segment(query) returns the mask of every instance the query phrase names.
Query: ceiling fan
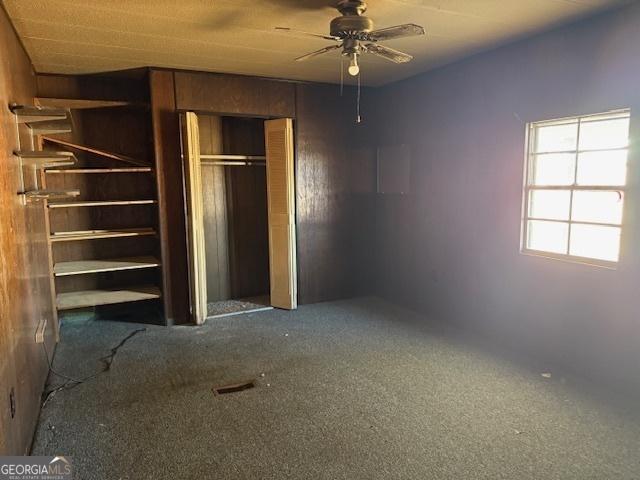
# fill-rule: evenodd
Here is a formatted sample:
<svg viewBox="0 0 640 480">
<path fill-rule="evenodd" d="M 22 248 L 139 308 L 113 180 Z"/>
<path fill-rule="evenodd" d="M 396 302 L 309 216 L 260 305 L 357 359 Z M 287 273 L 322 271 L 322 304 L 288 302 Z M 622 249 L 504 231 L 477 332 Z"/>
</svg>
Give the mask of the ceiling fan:
<svg viewBox="0 0 640 480">
<path fill-rule="evenodd" d="M 363 15 L 367 9 L 367 3 L 363 0 L 340 0 L 335 7 L 342 15 L 331 21 L 329 35 L 310 33 L 285 27 L 276 27 L 277 30 L 288 32 L 295 34 L 314 37 L 332 41 L 337 43 L 294 59 L 298 61 L 304 61 L 338 49 L 342 49 L 342 55 L 349 58 L 350 62 L 348 73 L 353 76 L 358 76 L 360 72 L 358 57 L 364 53 L 372 54 L 398 64 L 411 61 L 413 57 L 407 54 L 379 44 L 378 42 L 404 37 L 424 35 L 425 31 L 423 27 L 415 24 L 406 24 L 375 30 L 371 19 Z"/>
</svg>

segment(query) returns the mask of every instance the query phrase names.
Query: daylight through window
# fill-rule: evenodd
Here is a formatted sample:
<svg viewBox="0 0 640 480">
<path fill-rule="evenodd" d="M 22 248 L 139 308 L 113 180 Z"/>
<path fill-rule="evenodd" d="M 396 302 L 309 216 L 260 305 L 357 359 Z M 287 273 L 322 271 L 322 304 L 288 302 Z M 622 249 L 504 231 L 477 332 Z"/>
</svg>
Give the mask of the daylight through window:
<svg viewBox="0 0 640 480">
<path fill-rule="evenodd" d="M 587 259 L 591 262 L 607 264 L 617 262 L 619 258 L 628 155 L 630 111 L 625 110 L 608 113 L 533 123 L 529 125 L 527 164 L 524 200 L 523 243 L 522 247 L 525 252 L 578 260 Z"/>
</svg>

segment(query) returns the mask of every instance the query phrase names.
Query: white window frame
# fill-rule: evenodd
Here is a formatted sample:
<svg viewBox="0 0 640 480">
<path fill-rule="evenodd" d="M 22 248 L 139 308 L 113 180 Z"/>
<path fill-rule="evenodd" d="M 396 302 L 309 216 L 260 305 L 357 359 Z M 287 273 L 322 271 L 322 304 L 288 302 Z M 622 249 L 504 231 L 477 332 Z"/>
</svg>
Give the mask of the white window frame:
<svg viewBox="0 0 640 480">
<path fill-rule="evenodd" d="M 521 230 L 520 252 L 523 254 L 575 263 L 580 263 L 595 266 L 616 269 L 621 261 L 624 230 L 625 205 L 623 204 L 622 220 L 620 224 L 614 224 L 597 222 L 577 221 L 572 220 L 574 191 L 606 191 L 621 193 L 626 204 L 627 196 L 627 180 L 624 185 L 577 185 L 578 156 L 585 152 L 630 150 L 630 146 L 615 148 L 580 150 L 580 137 L 582 121 L 596 117 L 603 117 L 602 120 L 589 120 L 590 122 L 611 120 L 607 116 L 625 115 L 630 117 L 631 109 L 620 109 L 601 113 L 568 117 L 527 123 L 526 128 L 526 141 Z M 571 228 L 572 224 L 615 227 L 620 229 L 620 254 L 617 261 L 611 261 L 594 258 L 571 255 L 569 251 L 571 243 Z M 536 156 L 547 153 L 560 154 L 574 154 L 574 183 L 570 185 L 534 185 L 533 176 Z M 528 226 L 529 220 L 538 220 L 565 224 L 569 226 L 567 244 L 567 253 L 565 254 L 527 248 Z M 541 126 L 564 123 L 574 121 L 578 123 L 576 146 L 575 150 L 544 152 L 535 152 L 535 136 L 536 128 Z M 570 191 L 569 220 L 564 220 L 530 217 L 530 204 L 531 192 L 535 190 L 549 190 Z"/>
</svg>

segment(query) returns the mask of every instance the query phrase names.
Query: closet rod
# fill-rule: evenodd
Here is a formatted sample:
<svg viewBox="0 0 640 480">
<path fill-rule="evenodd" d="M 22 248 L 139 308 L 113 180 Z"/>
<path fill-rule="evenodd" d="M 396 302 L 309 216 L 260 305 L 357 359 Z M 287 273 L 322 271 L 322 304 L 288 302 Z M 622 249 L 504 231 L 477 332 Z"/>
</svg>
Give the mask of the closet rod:
<svg viewBox="0 0 640 480">
<path fill-rule="evenodd" d="M 238 155 L 216 154 L 200 154 L 201 159 L 223 160 L 246 161 L 253 161 L 260 160 L 265 161 L 267 156 L 261 155 Z"/>
<path fill-rule="evenodd" d="M 201 160 L 201 164 L 204 166 L 259 166 L 266 167 L 266 162 L 262 161 L 222 161 L 218 160 L 214 161 L 210 160 Z"/>
</svg>

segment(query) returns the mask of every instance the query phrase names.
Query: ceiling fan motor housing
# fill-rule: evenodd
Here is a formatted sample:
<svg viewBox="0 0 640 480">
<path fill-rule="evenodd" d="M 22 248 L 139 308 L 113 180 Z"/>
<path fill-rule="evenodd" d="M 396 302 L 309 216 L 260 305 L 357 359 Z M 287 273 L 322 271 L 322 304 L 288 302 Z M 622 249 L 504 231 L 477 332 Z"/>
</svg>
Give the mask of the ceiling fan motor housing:
<svg viewBox="0 0 640 480">
<path fill-rule="evenodd" d="M 372 31 L 374 27 L 373 22 L 370 18 L 364 16 L 349 15 L 338 17 L 332 20 L 330 26 L 330 35 L 341 38 L 356 38 Z"/>
<path fill-rule="evenodd" d="M 342 16 L 332 19 L 330 26 L 330 34 L 341 39 L 364 39 L 363 35 L 373 31 L 374 26 L 372 20 L 362 15 L 367 9 L 366 3 L 361 0 L 340 0 L 336 7 Z"/>
<path fill-rule="evenodd" d="M 414 57 L 405 53 L 378 44 L 379 41 L 425 34 L 424 28 L 413 23 L 398 25 L 375 31 L 373 21 L 364 15 L 368 7 L 364 0 L 333 0 L 335 8 L 340 12 L 341 16 L 333 19 L 330 24 L 330 36 L 316 34 L 283 27 L 276 27 L 277 29 L 314 37 L 318 37 L 335 42 L 331 45 L 297 58 L 296 61 L 304 61 L 340 49 L 343 56 L 350 57 L 350 74 L 357 75 L 359 70 L 357 62 L 359 54 L 368 53 L 395 63 L 407 63 Z"/>
</svg>

